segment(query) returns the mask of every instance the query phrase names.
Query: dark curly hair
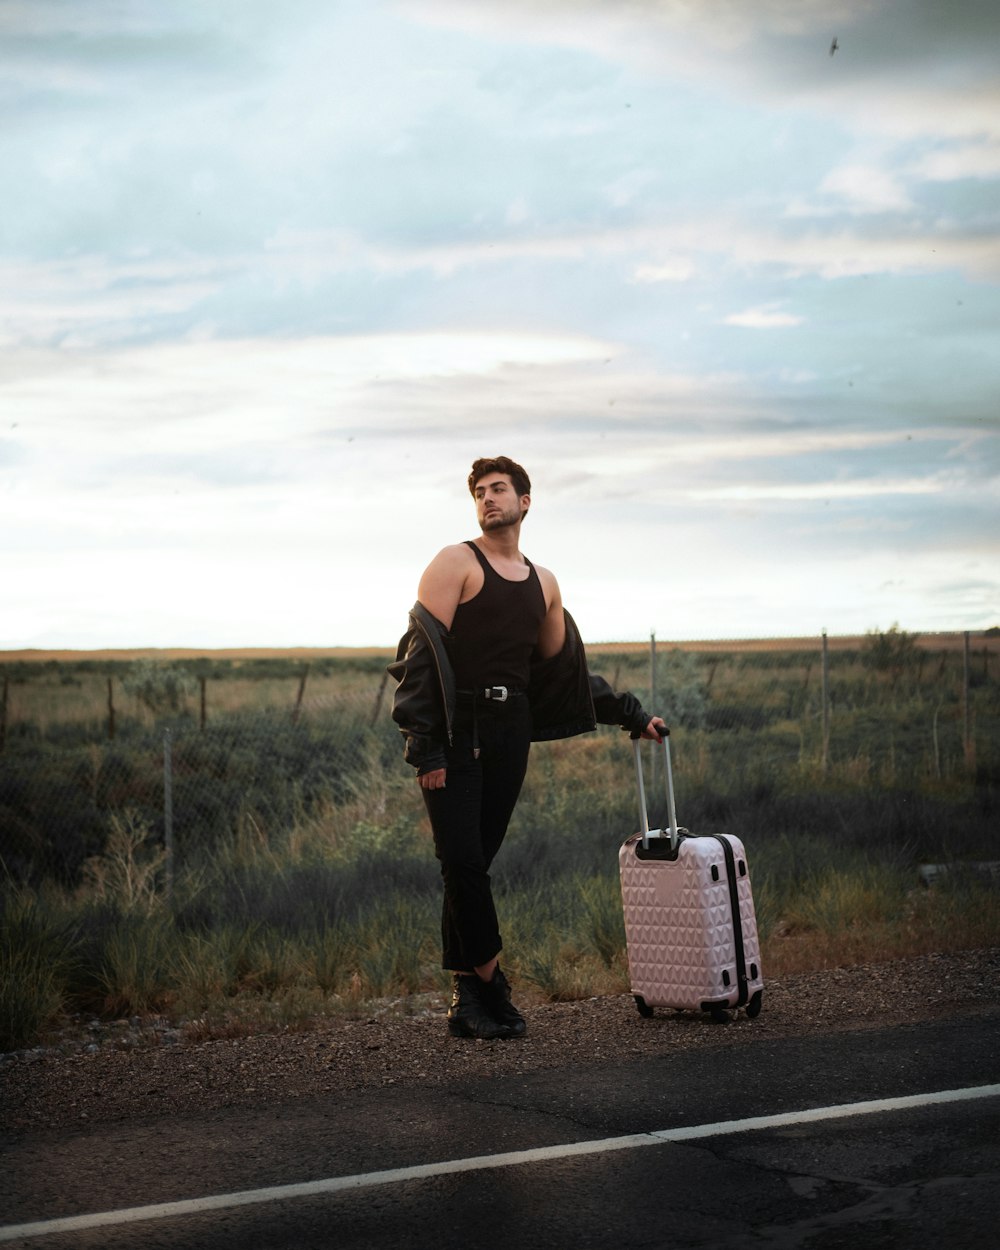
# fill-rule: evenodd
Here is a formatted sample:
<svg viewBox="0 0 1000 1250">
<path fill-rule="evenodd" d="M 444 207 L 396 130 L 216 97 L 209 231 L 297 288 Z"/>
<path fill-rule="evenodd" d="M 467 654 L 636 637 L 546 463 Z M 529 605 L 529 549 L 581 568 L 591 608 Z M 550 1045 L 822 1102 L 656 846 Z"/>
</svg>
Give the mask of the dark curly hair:
<svg viewBox="0 0 1000 1250">
<path fill-rule="evenodd" d="M 473 464 L 468 480 L 468 486 L 471 494 L 475 497 L 475 486 L 480 479 L 489 474 L 496 473 L 506 474 L 510 477 L 516 493 L 519 497 L 531 494 L 531 484 L 527 473 L 522 466 L 506 456 L 477 459 Z"/>
</svg>

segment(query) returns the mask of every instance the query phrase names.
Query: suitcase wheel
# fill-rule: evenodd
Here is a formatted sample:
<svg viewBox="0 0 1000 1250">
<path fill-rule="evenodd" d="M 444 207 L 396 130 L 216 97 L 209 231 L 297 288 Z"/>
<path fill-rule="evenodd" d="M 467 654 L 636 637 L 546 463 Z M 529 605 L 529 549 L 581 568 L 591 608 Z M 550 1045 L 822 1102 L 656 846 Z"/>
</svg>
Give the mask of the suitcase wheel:
<svg viewBox="0 0 1000 1250">
<path fill-rule="evenodd" d="M 640 995 L 634 995 L 636 1007 L 640 1015 L 644 1018 L 651 1018 L 654 1013 L 653 1008 L 647 1004 L 644 998 Z"/>
<path fill-rule="evenodd" d="M 762 991 L 758 990 L 753 995 L 747 1004 L 745 1010 L 748 1018 L 753 1019 L 759 1015 L 762 1007 Z"/>
<path fill-rule="evenodd" d="M 729 1013 L 726 1008 L 720 1005 L 710 1007 L 710 1012 L 712 1021 L 717 1024 L 726 1024 L 730 1022 L 731 1018 Z"/>
</svg>

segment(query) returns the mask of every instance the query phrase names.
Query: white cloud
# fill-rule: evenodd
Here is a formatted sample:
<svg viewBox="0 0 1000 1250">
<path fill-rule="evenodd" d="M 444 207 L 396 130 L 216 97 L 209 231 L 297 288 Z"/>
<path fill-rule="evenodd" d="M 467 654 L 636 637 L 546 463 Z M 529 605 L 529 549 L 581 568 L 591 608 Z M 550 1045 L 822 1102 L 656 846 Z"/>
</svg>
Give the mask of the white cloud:
<svg viewBox="0 0 1000 1250">
<path fill-rule="evenodd" d="M 908 229 L 871 235 L 857 230 L 812 228 L 793 232 L 761 229 L 732 214 L 715 210 L 697 219 L 671 216 L 661 224 L 643 222 L 637 225 L 581 229 L 563 225 L 559 228 L 480 237 L 471 242 L 400 245 L 371 243 L 359 238 L 348 248 L 339 233 L 330 248 L 315 234 L 302 242 L 286 236 L 284 247 L 275 242 L 271 263 L 279 268 L 284 262 L 334 272 L 348 265 L 370 264 L 377 272 L 402 274 L 425 270 L 446 278 L 473 266 L 498 266 L 514 261 L 566 262 L 622 256 L 636 281 L 685 281 L 694 256 L 720 256 L 740 266 L 775 265 L 791 277 L 814 273 L 826 279 L 868 273 L 940 272 L 956 268 L 977 279 L 1000 277 L 1000 231 L 963 234 L 959 228 Z"/>
<path fill-rule="evenodd" d="M 189 311 L 218 290 L 237 270 L 232 261 L 189 254 L 175 258 L 145 256 L 116 258 L 107 255 L 87 254 L 66 259 L 0 262 L 0 346 L 44 345 L 59 337 L 65 344 L 100 344 L 135 335 L 137 326 L 150 318 Z"/>
<path fill-rule="evenodd" d="M 994 180 L 1000 177 L 1000 141 L 956 145 L 949 148 L 940 148 L 925 155 L 910 168 L 914 176 L 929 181 L 947 182 L 968 179 Z"/>
<path fill-rule="evenodd" d="M 379 397 L 391 392 L 394 401 L 379 408 L 377 430 L 407 425 L 411 413 L 394 408 L 397 397 L 419 399 L 422 386 L 503 377 L 506 370 L 523 371 L 526 382 L 537 371 L 598 362 L 617 351 L 616 345 L 593 337 L 541 334 L 455 332 L 326 336 L 287 341 L 271 338 L 165 344 L 106 353 L 35 352 L 10 355 L 0 379 L 0 397 L 8 411 L 24 413 L 18 433 L 23 442 L 58 460 L 61 450 L 86 458 L 89 444 L 99 457 L 115 446 L 95 445 L 95 434 L 114 441 L 125 435 L 132 450 L 163 453 L 181 446 L 191 452 L 223 451 L 263 428 L 285 442 L 325 430 L 363 426 Z M 431 419 L 440 397 L 425 399 L 424 419 Z"/>
<path fill-rule="evenodd" d="M 605 194 L 610 204 L 618 209 L 631 204 L 644 189 L 656 181 L 657 176 L 654 171 L 646 169 L 633 169 L 623 175 L 605 189 Z"/>
<path fill-rule="evenodd" d="M 729 315 L 722 319 L 724 324 L 748 328 L 759 329 L 784 328 L 801 325 L 805 319 L 794 314 L 784 313 L 772 308 L 752 308 L 743 312 Z"/>
<path fill-rule="evenodd" d="M 824 178 L 820 188 L 821 193 L 839 199 L 850 212 L 862 213 L 905 212 L 913 206 L 910 198 L 898 178 L 886 168 L 863 164 L 847 164 L 834 169 Z"/>
<path fill-rule="evenodd" d="M 640 283 L 682 283 L 688 281 L 696 275 L 696 267 L 693 261 L 687 258 L 678 258 L 656 263 L 636 265 L 633 275 L 633 281 Z"/>
<path fill-rule="evenodd" d="M 859 229 L 804 227 L 765 230 L 731 213 L 708 212 L 699 220 L 674 217 L 661 223 L 581 229 L 560 222 L 556 228 L 522 221 L 511 233 L 484 234 L 471 241 L 425 244 L 371 240 L 345 230 L 277 230 L 263 253 L 116 257 L 91 253 L 53 260 L 0 262 L 0 342 L 8 348 L 61 341 L 100 347 L 154 333 L 165 322 L 173 334 L 190 332 L 202 322 L 212 323 L 248 290 L 311 294 L 347 277 L 370 284 L 383 277 L 453 279 L 466 272 L 490 269 L 501 282 L 505 266 L 527 262 L 564 267 L 618 260 L 622 278 L 638 286 L 692 282 L 710 262 L 722 262 L 745 272 L 773 269 L 790 279 L 814 275 L 828 280 L 867 274 L 926 274 L 956 271 L 980 282 L 1000 279 L 1000 229 L 963 229 L 958 222 L 921 229 L 911 224 L 868 234 Z M 513 201 L 515 217 L 527 211 Z"/>
<path fill-rule="evenodd" d="M 904 479 L 868 479 L 851 481 L 805 482 L 790 484 L 771 484 L 739 483 L 721 487 L 697 488 L 686 492 L 693 499 L 718 502 L 814 501 L 821 502 L 836 500 L 871 499 L 887 496 L 940 494 L 955 486 L 955 479 L 944 474 L 926 478 Z"/>
<path fill-rule="evenodd" d="M 519 197 L 508 205 L 505 215 L 505 223 L 511 226 L 518 226 L 529 220 L 530 216 L 530 211 L 525 197 Z"/>
<path fill-rule="evenodd" d="M 750 265 L 776 265 L 790 278 L 813 274 L 830 279 L 872 274 L 913 274 L 958 271 L 975 280 L 994 280 L 1000 276 L 1000 232 L 964 233 L 957 230 L 940 232 L 903 230 L 874 236 L 843 229 L 827 231 L 813 230 L 797 234 L 764 233 L 737 226 L 726 239 L 728 253 L 735 261 Z"/>
</svg>

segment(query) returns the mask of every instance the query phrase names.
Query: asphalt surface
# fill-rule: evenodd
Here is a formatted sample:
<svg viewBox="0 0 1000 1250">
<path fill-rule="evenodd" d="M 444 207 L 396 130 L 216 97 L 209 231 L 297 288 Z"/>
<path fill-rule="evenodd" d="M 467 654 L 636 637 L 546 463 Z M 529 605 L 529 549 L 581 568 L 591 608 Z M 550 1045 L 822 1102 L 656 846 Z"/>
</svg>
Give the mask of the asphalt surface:
<svg viewBox="0 0 1000 1250">
<path fill-rule="evenodd" d="M 4 1244 L 54 1250 L 66 1247 L 278 1248 L 343 1247 L 693 1247 L 914 1247 L 995 1245 L 1000 1216 L 1000 1096 L 771 1127 L 554 1157 L 372 1182 L 372 1173 L 729 1121 L 1000 1084 L 1000 1011 L 959 1020 L 746 1044 L 738 1040 L 664 1059 L 643 1059 L 456 1084 L 447 1088 L 395 1087 L 341 1097 L 53 1132 L 29 1132 L 3 1136 L 0 1228 L 36 1221 L 341 1177 L 362 1177 L 356 1188 L 147 1219 L 137 1222 L 8 1239 Z"/>
</svg>

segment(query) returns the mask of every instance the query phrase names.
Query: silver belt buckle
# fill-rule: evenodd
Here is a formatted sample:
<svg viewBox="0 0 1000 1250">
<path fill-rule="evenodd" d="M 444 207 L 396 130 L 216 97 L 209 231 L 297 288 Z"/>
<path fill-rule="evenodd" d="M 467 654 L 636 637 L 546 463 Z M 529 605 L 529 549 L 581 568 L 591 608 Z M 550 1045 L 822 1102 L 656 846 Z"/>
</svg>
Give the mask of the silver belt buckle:
<svg viewBox="0 0 1000 1250">
<path fill-rule="evenodd" d="M 508 697 L 508 688 L 505 686 L 493 686 L 488 688 L 484 692 L 484 697 L 488 700 L 503 702 L 507 701 Z"/>
</svg>

